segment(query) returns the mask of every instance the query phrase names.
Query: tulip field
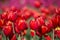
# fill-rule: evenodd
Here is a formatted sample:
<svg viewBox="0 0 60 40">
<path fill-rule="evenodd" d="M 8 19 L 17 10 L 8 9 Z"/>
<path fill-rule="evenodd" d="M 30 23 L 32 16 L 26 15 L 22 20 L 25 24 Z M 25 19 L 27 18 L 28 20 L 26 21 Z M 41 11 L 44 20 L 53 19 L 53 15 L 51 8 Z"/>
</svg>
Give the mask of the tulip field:
<svg viewBox="0 0 60 40">
<path fill-rule="evenodd" d="M 0 12 L 0 40 L 60 40 L 60 7 L 54 6 L 55 5 L 46 6 L 48 7 L 43 6 L 43 4 L 37 0 L 35 0 L 33 6 L 29 5 L 24 6 L 20 8 L 18 8 L 15 6 L 14 6 L 9 7 L 5 6 L 2 7 L 1 5 Z M 3 1 L 4 3 L 4 0 Z"/>
</svg>

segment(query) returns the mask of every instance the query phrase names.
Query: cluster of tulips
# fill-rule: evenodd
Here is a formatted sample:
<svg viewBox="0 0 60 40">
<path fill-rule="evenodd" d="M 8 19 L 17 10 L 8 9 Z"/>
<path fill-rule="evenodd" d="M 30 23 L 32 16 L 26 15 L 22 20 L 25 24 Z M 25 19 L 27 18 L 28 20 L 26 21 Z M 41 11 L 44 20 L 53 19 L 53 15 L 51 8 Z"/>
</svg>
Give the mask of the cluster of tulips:
<svg viewBox="0 0 60 40">
<path fill-rule="evenodd" d="M 46 40 L 52 40 L 52 38 L 47 34 L 52 31 L 54 32 L 54 35 L 53 35 L 55 39 L 56 35 L 59 39 L 60 37 L 60 8 L 52 6 L 47 8 L 43 7 L 40 7 L 41 4 L 37 2 L 35 2 L 34 6 L 35 4 L 35 7 L 39 10 L 36 10 L 32 8 L 24 7 L 25 8 L 20 8 L 20 9 L 15 7 L 7 8 L 3 8 L 2 11 L 3 11 L 0 15 L 0 31 L 3 32 L 6 37 L 6 39 L 7 40 L 9 39 L 10 40 L 18 40 L 17 37 L 18 34 L 21 38 L 19 39 L 23 40 L 27 40 L 23 37 L 27 34 L 27 31 L 30 27 L 30 34 L 33 38 L 36 34 L 40 39 L 43 35 L 45 39 Z M 0 33 L 0 40 L 2 40 L 2 35 L 4 34 Z M 7 39 L 7 36 L 9 38 Z M 29 21 L 29 22 L 28 23 L 28 21 Z M 35 39 L 35 38 L 34 37 L 34 39 Z M 42 39 L 41 38 L 41 40 L 42 40 Z"/>
</svg>

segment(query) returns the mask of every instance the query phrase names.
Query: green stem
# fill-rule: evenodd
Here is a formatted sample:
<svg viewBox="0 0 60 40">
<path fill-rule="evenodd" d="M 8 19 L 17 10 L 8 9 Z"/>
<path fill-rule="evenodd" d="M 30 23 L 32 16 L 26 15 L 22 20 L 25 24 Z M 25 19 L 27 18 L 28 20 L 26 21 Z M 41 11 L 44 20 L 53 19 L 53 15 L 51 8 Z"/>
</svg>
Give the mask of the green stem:
<svg viewBox="0 0 60 40">
<path fill-rule="evenodd" d="M 25 38 L 24 37 L 21 32 L 21 40 Z"/>
<path fill-rule="evenodd" d="M 7 38 L 6 36 L 6 40 L 9 40 L 8 36 Z"/>
<path fill-rule="evenodd" d="M 21 37 L 19 33 L 19 39 L 17 40 L 21 40 Z"/>
<path fill-rule="evenodd" d="M 42 40 L 42 36 L 41 38 L 38 40 Z"/>
<path fill-rule="evenodd" d="M 52 40 L 54 40 L 54 28 L 53 31 L 53 36 Z"/>
</svg>

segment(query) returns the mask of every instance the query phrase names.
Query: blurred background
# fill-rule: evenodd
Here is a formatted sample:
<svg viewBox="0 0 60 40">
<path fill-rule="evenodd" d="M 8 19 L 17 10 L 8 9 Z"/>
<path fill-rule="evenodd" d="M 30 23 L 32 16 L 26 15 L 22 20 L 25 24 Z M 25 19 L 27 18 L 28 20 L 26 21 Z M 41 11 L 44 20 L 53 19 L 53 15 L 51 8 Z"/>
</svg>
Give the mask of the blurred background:
<svg viewBox="0 0 60 40">
<path fill-rule="evenodd" d="M 33 6 L 33 4 L 35 0 L 0 0 L 0 8 L 3 7 L 7 7 L 5 6 L 9 7 L 14 6 L 18 8 L 20 8 L 27 5 Z M 59 7 L 60 7 L 60 0 L 39 0 L 39 2 L 41 2 L 43 6 L 47 7 L 48 6 L 53 5 Z"/>
</svg>

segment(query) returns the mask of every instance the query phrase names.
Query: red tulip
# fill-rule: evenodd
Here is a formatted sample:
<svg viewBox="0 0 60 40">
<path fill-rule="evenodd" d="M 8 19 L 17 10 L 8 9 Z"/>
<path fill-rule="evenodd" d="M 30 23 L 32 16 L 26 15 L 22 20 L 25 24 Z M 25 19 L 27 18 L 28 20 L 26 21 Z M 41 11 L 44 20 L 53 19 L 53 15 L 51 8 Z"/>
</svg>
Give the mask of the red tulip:
<svg viewBox="0 0 60 40">
<path fill-rule="evenodd" d="M 58 25 L 57 16 L 53 16 L 52 19 L 53 24 L 54 28 Z"/>
<path fill-rule="evenodd" d="M 59 15 L 57 16 L 58 26 L 60 26 L 60 16 Z"/>
<path fill-rule="evenodd" d="M 17 40 L 15 33 L 10 40 Z"/>
<path fill-rule="evenodd" d="M 55 30 L 55 32 L 58 38 L 60 38 L 60 30 Z"/>
<path fill-rule="evenodd" d="M 34 19 L 30 21 L 30 28 L 33 30 L 37 30 L 38 26 L 38 24 L 35 19 Z"/>
<path fill-rule="evenodd" d="M 17 19 L 15 23 L 15 28 L 16 26 L 18 30 L 21 31 L 22 31 L 28 28 L 27 25 L 26 21 L 23 19 Z"/>
<path fill-rule="evenodd" d="M 44 13 L 42 13 L 40 17 L 41 17 L 45 20 L 47 17 L 48 16 Z"/>
<path fill-rule="evenodd" d="M 60 11 L 59 8 L 57 8 L 55 9 L 56 15 L 60 15 Z"/>
<path fill-rule="evenodd" d="M 40 17 L 40 13 L 35 10 L 30 10 L 30 12 L 33 18 L 34 16 L 35 20 L 36 18 Z"/>
<path fill-rule="evenodd" d="M 48 35 L 43 36 L 45 37 L 45 40 L 52 40 L 52 38 Z"/>
<path fill-rule="evenodd" d="M 52 28 L 53 29 L 54 28 L 53 23 L 51 19 L 49 19 L 48 18 L 47 23 L 45 23 L 48 28 L 48 32 L 50 32 Z"/>
<path fill-rule="evenodd" d="M 3 31 L 6 36 L 9 36 L 12 32 L 12 27 L 10 26 L 4 26 Z"/>
<path fill-rule="evenodd" d="M 41 12 L 46 14 L 46 15 L 50 13 L 51 12 L 47 9 L 42 7 L 41 10 Z"/>
<path fill-rule="evenodd" d="M 31 30 L 30 34 L 33 38 L 35 35 L 35 31 L 33 30 Z"/>
<path fill-rule="evenodd" d="M 13 21 L 15 21 L 16 17 L 16 13 L 12 12 L 13 11 L 10 11 L 7 16 L 7 19 Z"/>
<path fill-rule="evenodd" d="M 44 34 L 47 33 L 48 29 L 49 31 L 48 27 L 44 26 L 42 26 L 41 29 L 42 32 L 40 33 Z"/>
<path fill-rule="evenodd" d="M 21 35 L 19 36 L 25 36 L 27 34 L 27 30 L 25 30 L 20 33 Z"/>
<path fill-rule="evenodd" d="M 19 34 L 20 32 L 17 27 L 14 27 L 15 32 Z"/>
<path fill-rule="evenodd" d="M 40 8 L 41 4 L 39 1 L 34 1 L 34 5 L 36 8 Z"/>
<path fill-rule="evenodd" d="M 12 6 L 10 10 L 14 12 L 17 10 L 15 6 Z"/>
<path fill-rule="evenodd" d="M 39 17 L 40 17 L 40 13 L 36 12 L 32 15 L 35 19 Z"/>
<path fill-rule="evenodd" d="M 22 10 L 24 13 L 30 10 L 29 9 L 29 8 L 25 6 L 25 7 L 22 8 Z"/>
<path fill-rule="evenodd" d="M 16 14 L 17 16 L 21 16 L 23 12 L 21 11 L 23 10 L 18 9 L 17 11 L 16 9 Z"/>
<path fill-rule="evenodd" d="M 36 35 L 40 37 L 42 37 L 42 34 L 38 31 L 36 31 Z"/>
<path fill-rule="evenodd" d="M 3 12 L 3 14 L 1 14 L 2 19 L 5 19 L 3 20 L 7 19 L 7 16 L 8 12 Z"/>
<path fill-rule="evenodd" d="M 50 5 L 48 9 L 49 9 L 52 14 L 54 14 L 55 10 L 55 6 L 51 5 Z"/>
<path fill-rule="evenodd" d="M 0 28 L 4 28 L 2 27 L 4 24 L 4 20 L 2 19 L 0 19 Z"/>
<path fill-rule="evenodd" d="M 40 17 L 35 20 L 37 21 L 39 26 L 45 25 L 45 19 L 42 17 Z"/>
<path fill-rule="evenodd" d="M 26 20 L 30 18 L 31 16 L 30 12 L 26 11 L 28 12 L 25 12 L 20 16 Z"/>
</svg>

